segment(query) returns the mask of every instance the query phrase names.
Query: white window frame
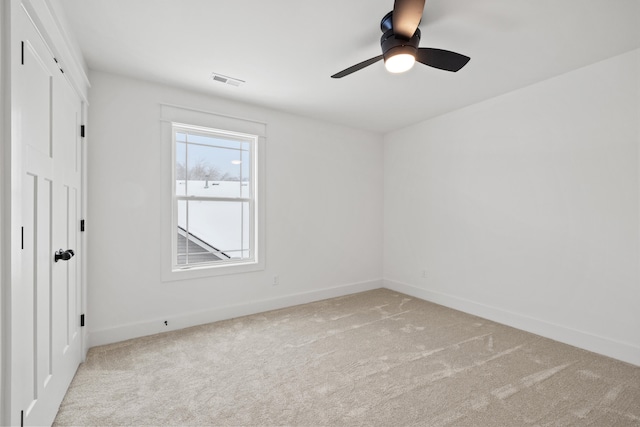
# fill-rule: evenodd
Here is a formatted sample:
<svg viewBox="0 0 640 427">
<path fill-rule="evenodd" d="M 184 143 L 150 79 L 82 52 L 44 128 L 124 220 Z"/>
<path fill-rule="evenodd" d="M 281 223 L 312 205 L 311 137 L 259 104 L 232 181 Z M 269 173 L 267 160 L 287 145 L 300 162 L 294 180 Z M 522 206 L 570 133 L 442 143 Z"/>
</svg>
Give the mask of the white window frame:
<svg viewBox="0 0 640 427">
<path fill-rule="evenodd" d="M 237 118 L 184 107 L 162 104 L 161 109 L 162 141 L 163 148 L 162 152 L 163 187 L 162 230 L 162 281 L 171 281 L 200 278 L 265 270 L 265 238 L 264 204 L 265 172 L 264 174 L 266 135 L 266 124 L 251 120 Z M 250 241 L 252 255 L 250 259 L 222 261 L 189 265 L 177 265 L 177 202 L 179 198 L 176 193 L 176 147 L 174 126 L 201 132 L 210 132 L 237 137 L 252 139 L 251 148 L 251 195 L 250 199 L 251 224 L 250 228 L 251 232 Z M 244 201 L 246 198 L 233 198 L 233 201 Z M 186 198 L 190 200 L 200 200 L 200 198 Z"/>
</svg>

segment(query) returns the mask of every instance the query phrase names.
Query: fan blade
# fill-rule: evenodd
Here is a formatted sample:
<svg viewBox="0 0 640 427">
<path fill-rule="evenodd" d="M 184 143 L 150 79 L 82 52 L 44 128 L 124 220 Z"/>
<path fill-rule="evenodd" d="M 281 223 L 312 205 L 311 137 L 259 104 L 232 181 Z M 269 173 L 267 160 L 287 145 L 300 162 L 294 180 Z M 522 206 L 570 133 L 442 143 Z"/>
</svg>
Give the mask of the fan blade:
<svg viewBox="0 0 640 427">
<path fill-rule="evenodd" d="M 450 51 L 432 48 L 419 48 L 416 57 L 416 61 L 432 67 L 452 72 L 456 72 L 466 65 L 470 59 L 470 57 Z"/>
<path fill-rule="evenodd" d="M 424 9 L 425 0 L 395 0 L 392 20 L 393 18 L 393 29 L 395 34 L 409 39 L 413 36 L 421 21 Z"/>
<path fill-rule="evenodd" d="M 378 56 L 374 57 L 350 67 L 342 71 L 331 76 L 331 78 L 341 78 L 366 67 L 382 59 L 383 55 Z"/>
</svg>

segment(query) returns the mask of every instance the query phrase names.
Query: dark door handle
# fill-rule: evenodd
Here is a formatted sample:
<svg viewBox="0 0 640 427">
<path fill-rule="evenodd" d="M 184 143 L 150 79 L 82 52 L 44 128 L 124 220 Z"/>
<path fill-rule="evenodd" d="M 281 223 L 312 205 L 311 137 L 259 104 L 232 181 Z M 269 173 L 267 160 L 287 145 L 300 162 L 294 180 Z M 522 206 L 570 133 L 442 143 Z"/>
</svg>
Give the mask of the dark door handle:
<svg viewBox="0 0 640 427">
<path fill-rule="evenodd" d="M 58 262 L 60 260 L 68 261 L 69 260 L 74 256 L 74 252 L 71 248 L 65 251 L 62 250 L 64 249 L 60 249 L 54 253 L 54 262 Z"/>
</svg>

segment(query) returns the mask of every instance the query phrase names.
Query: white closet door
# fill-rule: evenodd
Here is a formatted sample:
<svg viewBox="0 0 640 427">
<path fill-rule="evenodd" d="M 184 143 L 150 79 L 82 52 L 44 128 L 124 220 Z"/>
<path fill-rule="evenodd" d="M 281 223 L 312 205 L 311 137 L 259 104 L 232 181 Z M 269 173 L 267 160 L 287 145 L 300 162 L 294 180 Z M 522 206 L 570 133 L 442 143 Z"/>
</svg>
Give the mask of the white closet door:
<svg viewBox="0 0 640 427">
<path fill-rule="evenodd" d="M 11 282 L 11 422 L 15 425 L 50 425 L 81 360 L 80 305 L 80 264 L 75 254 L 81 249 L 79 236 L 81 196 L 80 185 L 80 122 L 81 102 L 57 65 L 45 43 L 23 9 L 14 11 L 14 29 L 12 64 L 12 137 L 15 147 L 20 153 L 20 186 L 22 239 L 19 259 L 19 275 Z M 55 261 L 55 253 L 62 249 L 62 259 Z"/>
</svg>

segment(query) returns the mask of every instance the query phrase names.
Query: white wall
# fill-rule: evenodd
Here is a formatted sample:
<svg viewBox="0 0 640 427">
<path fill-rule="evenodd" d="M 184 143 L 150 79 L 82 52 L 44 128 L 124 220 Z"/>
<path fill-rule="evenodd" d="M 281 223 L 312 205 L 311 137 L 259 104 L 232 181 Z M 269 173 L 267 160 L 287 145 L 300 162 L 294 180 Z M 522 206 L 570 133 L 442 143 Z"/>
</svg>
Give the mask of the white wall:
<svg viewBox="0 0 640 427">
<path fill-rule="evenodd" d="M 382 136 L 265 109 L 100 72 L 92 72 L 89 115 L 88 204 L 88 326 L 92 345 L 100 344 L 171 329 L 378 287 L 382 286 Z M 163 169 L 160 145 L 160 103 L 173 104 L 267 122 L 266 184 L 266 271 L 173 282 L 161 282 L 161 222 Z M 271 286 L 275 274 L 281 279 L 278 286 Z"/>
<path fill-rule="evenodd" d="M 10 337 L 8 328 L 9 320 L 8 304 L 10 284 L 10 278 L 6 264 L 10 251 L 10 246 L 6 237 L 10 227 L 9 214 L 11 206 L 10 201 L 10 190 L 9 186 L 11 165 L 7 157 L 10 153 L 10 133 L 7 128 L 7 124 L 10 120 L 10 82 L 7 75 L 7 69 L 10 65 L 7 42 L 10 26 L 9 13 L 6 2 L 0 2 L 0 162 L 1 166 L 0 177 L 0 415 L 0 424 L 8 424 L 9 417 L 5 415 L 10 411 L 9 397 L 10 384 L 6 377 L 9 372 L 8 360 Z"/>
<path fill-rule="evenodd" d="M 640 92 L 640 49 L 386 135 L 384 142 L 384 273 L 386 286 L 640 365 L 639 196 Z"/>
</svg>

